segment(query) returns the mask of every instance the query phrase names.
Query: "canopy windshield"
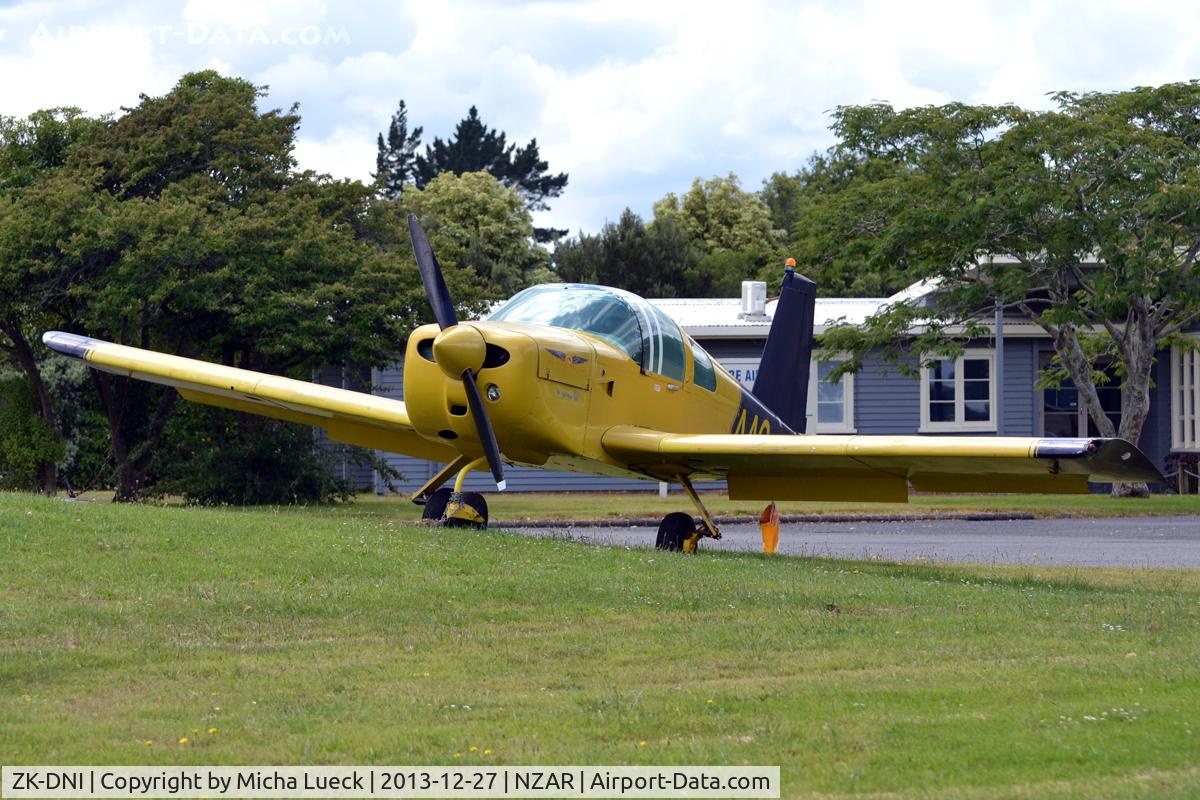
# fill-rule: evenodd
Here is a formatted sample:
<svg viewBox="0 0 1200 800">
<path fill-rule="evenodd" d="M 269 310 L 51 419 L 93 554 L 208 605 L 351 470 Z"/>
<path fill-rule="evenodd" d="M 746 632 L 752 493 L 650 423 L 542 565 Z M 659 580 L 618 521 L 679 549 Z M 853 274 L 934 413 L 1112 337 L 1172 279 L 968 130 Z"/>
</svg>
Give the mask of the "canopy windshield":
<svg viewBox="0 0 1200 800">
<path fill-rule="evenodd" d="M 614 288 L 580 284 L 544 284 L 524 289 L 491 314 L 488 320 L 546 325 L 580 331 L 604 340 L 626 353 L 646 371 L 681 380 L 684 376 L 684 352 L 682 334 L 671 318 L 639 296 Z"/>
</svg>

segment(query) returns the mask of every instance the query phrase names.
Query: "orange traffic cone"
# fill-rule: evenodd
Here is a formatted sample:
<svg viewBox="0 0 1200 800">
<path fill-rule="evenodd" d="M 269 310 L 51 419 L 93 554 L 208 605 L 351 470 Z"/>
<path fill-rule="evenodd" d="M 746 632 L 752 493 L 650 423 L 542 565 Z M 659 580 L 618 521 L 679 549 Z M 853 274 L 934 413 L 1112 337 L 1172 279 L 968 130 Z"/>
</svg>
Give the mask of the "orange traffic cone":
<svg viewBox="0 0 1200 800">
<path fill-rule="evenodd" d="M 775 503 L 773 501 L 765 508 L 760 516 L 759 522 L 763 541 L 763 553 L 773 554 L 777 551 L 780 529 L 780 517 Z"/>
</svg>

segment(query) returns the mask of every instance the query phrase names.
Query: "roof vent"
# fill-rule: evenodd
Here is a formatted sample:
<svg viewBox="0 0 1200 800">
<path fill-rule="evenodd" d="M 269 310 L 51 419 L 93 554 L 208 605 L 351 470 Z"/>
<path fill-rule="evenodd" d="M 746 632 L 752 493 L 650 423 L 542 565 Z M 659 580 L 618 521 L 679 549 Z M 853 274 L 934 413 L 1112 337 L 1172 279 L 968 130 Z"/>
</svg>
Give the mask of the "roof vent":
<svg viewBox="0 0 1200 800">
<path fill-rule="evenodd" d="M 766 283 L 762 281 L 743 281 L 741 285 L 741 312 L 738 319 L 757 319 L 761 320 L 766 318 L 765 308 L 766 304 Z"/>
</svg>

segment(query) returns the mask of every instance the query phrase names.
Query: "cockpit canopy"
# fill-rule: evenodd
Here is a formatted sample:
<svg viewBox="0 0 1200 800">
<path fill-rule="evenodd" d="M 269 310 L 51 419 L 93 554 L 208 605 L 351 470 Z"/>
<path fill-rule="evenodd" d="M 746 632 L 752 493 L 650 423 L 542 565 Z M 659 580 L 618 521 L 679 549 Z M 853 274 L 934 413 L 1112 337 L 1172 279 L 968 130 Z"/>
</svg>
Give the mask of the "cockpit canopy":
<svg viewBox="0 0 1200 800">
<path fill-rule="evenodd" d="M 594 285 L 557 283 L 533 286 L 520 292 L 489 315 L 488 320 L 546 325 L 579 331 L 602 339 L 629 355 L 645 372 L 659 374 L 674 380 L 684 381 L 686 352 L 682 333 L 673 319 L 643 298 L 619 289 Z"/>
</svg>

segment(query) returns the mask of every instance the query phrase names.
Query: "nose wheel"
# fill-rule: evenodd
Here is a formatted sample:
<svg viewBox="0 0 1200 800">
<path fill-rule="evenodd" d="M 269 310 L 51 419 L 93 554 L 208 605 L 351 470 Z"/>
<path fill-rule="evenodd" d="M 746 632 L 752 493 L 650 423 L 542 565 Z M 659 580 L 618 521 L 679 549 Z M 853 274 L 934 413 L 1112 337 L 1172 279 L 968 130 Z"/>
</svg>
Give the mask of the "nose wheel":
<svg viewBox="0 0 1200 800">
<path fill-rule="evenodd" d="M 448 488 L 443 488 L 435 491 L 427 497 L 422 513 L 422 519 L 445 527 L 460 528 L 486 529 L 488 522 L 488 509 L 486 498 L 479 492 L 455 492 Z"/>
<path fill-rule="evenodd" d="M 412 497 L 414 502 L 423 503 L 422 520 L 448 527 L 486 529 L 488 522 L 488 507 L 485 497 L 477 492 L 461 491 L 467 472 L 486 463 L 486 457 L 469 461 L 463 456 L 445 468 Z M 453 488 L 432 488 L 439 483 L 444 482 L 454 471 L 458 472 Z"/>
</svg>

